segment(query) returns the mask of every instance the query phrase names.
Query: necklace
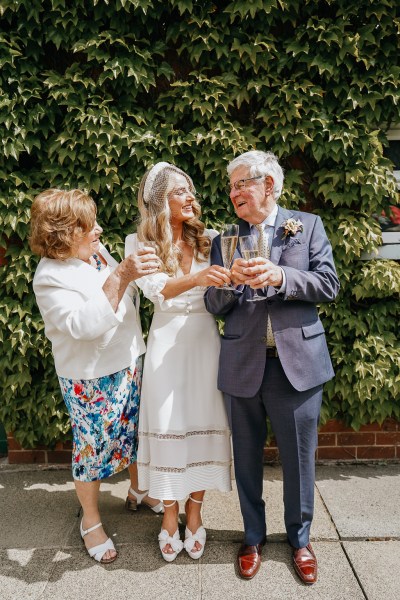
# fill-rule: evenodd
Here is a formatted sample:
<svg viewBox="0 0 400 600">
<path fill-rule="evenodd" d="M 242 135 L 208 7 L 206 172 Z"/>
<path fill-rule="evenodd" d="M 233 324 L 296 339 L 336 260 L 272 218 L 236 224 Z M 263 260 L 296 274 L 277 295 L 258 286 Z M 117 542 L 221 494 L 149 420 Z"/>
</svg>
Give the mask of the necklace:
<svg viewBox="0 0 400 600">
<path fill-rule="evenodd" d="M 102 263 L 97 254 L 93 254 L 92 257 L 95 261 L 96 265 L 96 270 L 100 271 L 102 267 Z"/>
</svg>

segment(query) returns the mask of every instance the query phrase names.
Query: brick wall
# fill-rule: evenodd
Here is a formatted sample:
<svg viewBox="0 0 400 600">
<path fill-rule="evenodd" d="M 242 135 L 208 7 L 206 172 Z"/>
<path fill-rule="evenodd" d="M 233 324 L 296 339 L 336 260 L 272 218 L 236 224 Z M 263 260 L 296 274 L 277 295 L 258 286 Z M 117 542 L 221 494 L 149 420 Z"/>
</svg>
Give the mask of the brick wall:
<svg viewBox="0 0 400 600">
<path fill-rule="evenodd" d="M 72 444 L 69 442 L 61 443 L 57 443 L 53 450 L 43 446 L 38 446 L 33 449 L 24 449 L 14 438 L 12 434 L 8 433 L 7 435 L 8 455 L 8 460 L 9 464 L 66 464 L 71 463 L 71 454 Z"/>
<path fill-rule="evenodd" d="M 382 425 L 374 424 L 362 426 L 360 430 L 356 432 L 339 421 L 331 420 L 321 427 L 318 435 L 319 441 L 317 453 L 317 461 L 339 461 L 400 460 L 400 422 L 388 418 Z M 8 460 L 10 464 L 67 464 L 71 462 L 71 443 L 58 443 L 53 450 L 42 446 L 32 449 L 23 449 L 14 439 L 11 433 L 7 436 L 8 450 Z M 273 439 L 270 444 L 264 449 L 264 458 L 267 463 L 279 461 L 279 452 Z"/>
<path fill-rule="evenodd" d="M 321 427 L 318 436 L 317 461 L 346 461 L 387 460 L 400 459 L 400 422 L 388 418 L 381 426 L 376 423 L 362 426 L 357 432 L 350 428 L 345 426 L 341 421 L 331 420 Z M 279 458 L 279 453 L 274 440 L 264 449 L 264 457 L 266 462 L 276 462 Z"/>
</svg>

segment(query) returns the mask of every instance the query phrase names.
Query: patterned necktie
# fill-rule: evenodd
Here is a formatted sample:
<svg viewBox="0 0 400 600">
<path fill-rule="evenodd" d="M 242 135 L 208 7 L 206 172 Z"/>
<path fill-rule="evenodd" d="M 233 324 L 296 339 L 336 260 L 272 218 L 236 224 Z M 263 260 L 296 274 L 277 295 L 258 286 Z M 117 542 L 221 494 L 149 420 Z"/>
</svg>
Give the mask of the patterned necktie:
<svg viewBox="0 0 400 600">
<path fill-rule="evenodd" d="M 258 241 L 259 255 L 268 259 L 270 258 L 269 237 L 265 229 L 263 224 L 259 224 L 255 226 L 259 233 Z M 265 339 L 267 347 L 276 347 L 276 345 L 272 328 L 271 322 L 269 314 L 267 318 L 267 323 L 266 334 Z"/>
</svg>

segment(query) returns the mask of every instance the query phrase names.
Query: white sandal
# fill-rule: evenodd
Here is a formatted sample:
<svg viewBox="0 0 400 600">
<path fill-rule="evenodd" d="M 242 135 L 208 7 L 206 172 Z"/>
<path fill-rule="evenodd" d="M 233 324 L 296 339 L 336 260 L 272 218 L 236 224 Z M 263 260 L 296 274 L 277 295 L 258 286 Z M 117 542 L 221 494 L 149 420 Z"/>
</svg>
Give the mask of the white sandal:
<svg viewBox="0 0 400 600">
<path fill-rule="evenodd" d="M 133 499 L 127 496 L 125 504 L 125 508 L 130 511 L 137 511 L 139 506 L 144 506 L 150 509 L 157 514 L 164 513 L 164 508 L 163 504 L 161 501 L 157 504 L 155 506 L 151 506 L 148 502 L 143 501 L 146 496 L 148 495 L 148 491 L 143 492 L 145 493 L 140 494 L 130 487 L 128 493 L 135 497 Z"/>
<path fill-rule="evenodd" d="M 158 537 L 160 550 L 163 557 L 165 561 L 170 562 L 174 561 L 178 554 L 182 551 L 183 547 L 183 543 L 179 536 L 179 529 L 176 530 L 172 537 L 166 529 L 162 529 Z M 170 553 L 164 552 L 165 547 L 169 544 L 174 552 Z M 164 506 L 170 507 L 176 504 L 176 500 L 170 504 Z"/>
<path fill-rule="evenodd" d="M 189 556 L 193 559 L 199 559 L 203 555 L 205 547 L 206 539 L 206 532 L 205 528 L 201 525 L 194 534 L 186 527 L 185 531 L 185 535 L 184 546 Z M 203 504 L 203 501 L 195 500 L 190 494 L 188 500 L 190 500 L 198 504 Z M 202 547 L 198 550 L 193 550 L 196 542 L 198 542 Z"/>
<path fill-rule="evenodd" d="M 107 559 L 103 559 L 104 554 L 109 550 L 115 550 L 115 546 L 109 537 L 104 543 L 98 545 L 91 548 L 86 548 L 89 555 L 95 560 L 100 563 L 107 564 L 113 562 L 117 557 L 117 553 L 114 557 Z M 83 520 L 82 518 L 80 525 L 80 532 L 82 539 L 88 534 L 102 526 L 101 522 L 85 530 L 82 525 Z"/>
</svg>

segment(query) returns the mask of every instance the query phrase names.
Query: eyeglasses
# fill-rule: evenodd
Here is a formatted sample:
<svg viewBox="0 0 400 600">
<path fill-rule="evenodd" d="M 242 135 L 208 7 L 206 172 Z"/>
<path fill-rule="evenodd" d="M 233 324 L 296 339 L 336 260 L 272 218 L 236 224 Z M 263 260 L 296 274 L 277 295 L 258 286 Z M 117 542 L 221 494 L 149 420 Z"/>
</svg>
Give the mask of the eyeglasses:
<svg viewBox="0 0 400 600">
<path fill-rule="evenodd" d="M 230 195 L 234 187 L 237 190 L 242 190 L 247 188 L 251 186 L 248 182 L 263 178 L 266 176 L 257 176 L 255 177 L 247 178 L 238 180 L 232 184 L 227 184 L 226 189 L 227 194 Z"/>
</svg>

